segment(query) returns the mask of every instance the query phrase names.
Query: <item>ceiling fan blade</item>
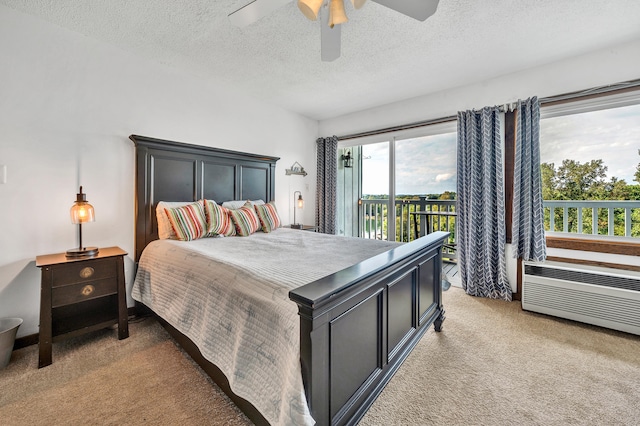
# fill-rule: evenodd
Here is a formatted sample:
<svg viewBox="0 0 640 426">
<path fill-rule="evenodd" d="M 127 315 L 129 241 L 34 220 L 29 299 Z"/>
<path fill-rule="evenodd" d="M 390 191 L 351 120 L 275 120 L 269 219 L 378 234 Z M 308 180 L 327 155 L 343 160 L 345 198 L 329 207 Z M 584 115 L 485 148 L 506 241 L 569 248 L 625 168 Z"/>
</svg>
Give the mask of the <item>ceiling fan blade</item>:
<svg viewBox="0 0 640 426">
<path fill-rule="evenodd" d="M 439 0 L 372 0 L 372 1 L 387 7 L 417 20 L 424 21 L 436 12 Z"/>
<path fill-rule="evenodd" d="M 271 13 L 285 4 L 291 2 L 291 0 L 254 0 L 245 6 L 235 11 L 228 15 L 231 22 L 238 27 L 242 28 L 251 24 L 263 17 Z"/>
<path fill-rule="evenodd" d="M 329 16 L 329 12 L 326 7 L 323 6 L 320 10 L 321 20 L 321 59 L 325 62 L 330 62 L 339 58 L 341 54 L 341 25 L 336 25 L 332 28 L 328 26 Z"/>
</svg>

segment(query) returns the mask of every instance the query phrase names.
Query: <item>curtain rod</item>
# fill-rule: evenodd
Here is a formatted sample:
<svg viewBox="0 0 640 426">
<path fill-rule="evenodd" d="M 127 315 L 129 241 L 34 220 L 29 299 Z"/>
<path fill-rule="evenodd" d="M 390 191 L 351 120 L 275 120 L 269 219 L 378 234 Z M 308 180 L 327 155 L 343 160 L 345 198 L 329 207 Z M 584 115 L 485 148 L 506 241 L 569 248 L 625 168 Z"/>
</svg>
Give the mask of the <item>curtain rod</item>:
<svg viewBox="0 0 640 426">
<path fill-rule="evenodd" d="M 399 131 L 412 129 L 426 126 L 431 125 L 445 123 L 455 121 L 457 120 L 457 116 L 449 116 L 440 118 L 427 120 L 396 126 L 390 127 L 369 131 L 353 134 L 341 136 L 337 136 L 339 141 L 346 140 L 389 133 Z"/>
<path fill-rule="evenodd" d="M 601 96 L 617 92 L 622 93 L 636 90 L 636 89 L 640 88 L 640 79 L 637 79 L 629 81 L 591 88 L 580 91 L 571 92 L 550 97 L 540 98 L 540 102 L 541 106 L 558 104 L 576 100 L 581 98 L 585 99 L 588 98 Z"/>
<path fill-rule="evenodd" d="M 631 91 L 640 88 L 640 79 L 624 82 L 587 89 L 539 99 L 541 106 L 547 105 L 548 106 L 576 100 L 580 98 L 598 97 L 613 92 L 621 92 Z M 341 136 L 337 136 L 339 141 L 347 140 L 407 130 L 437 124 L 445 123 L 457 120 L 457 115 L 427 120 L 401 125 L 384 128 Z M 508 109 L 513 110 L 513 103 L 498 107 L 504 112 Z"/>
</svg>

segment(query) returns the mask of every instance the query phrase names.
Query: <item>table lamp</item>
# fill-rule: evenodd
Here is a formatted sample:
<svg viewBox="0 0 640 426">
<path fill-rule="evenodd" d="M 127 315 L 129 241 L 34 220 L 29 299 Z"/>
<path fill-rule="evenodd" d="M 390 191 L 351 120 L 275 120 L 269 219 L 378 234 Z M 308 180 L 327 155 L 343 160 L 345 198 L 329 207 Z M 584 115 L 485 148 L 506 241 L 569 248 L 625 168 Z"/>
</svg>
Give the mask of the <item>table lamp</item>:
<svg viewBox="0 0 640 426">
<path fill-rule="evenodd" d="M 298 229 L 302 229 L 302 225 L 296 223 L 296 209 L 299 208 L 303 208 L 304 204 L 304 201 L 301 195 L 301 191 L 295 191 L 294 194 L 294 203 L 295 201 L 294 210 L 294 220 L 292 225 L 291 223 L 291 228 Z M 295 197 L 297 193 L 298 195 L 297 201 Z"/>
<path fill-rule="evenodd" d="M 66 255 L 68 257 L 88 257 L 96 255 L 98 252 L 98 247 L 84 247 L 82 240 L 82 223 L 91 222 L 95 221 L 94 209 L 92 205 L 87 202 L 86 195 L 82 191 L 82 186 L 80 186 L 79 193 L 77 194 L 77 198 L 70 210 L 71 222 L 78 225 L 79 244 L 78 248 L 71 249 L 67 250 Z"/>
</svg>

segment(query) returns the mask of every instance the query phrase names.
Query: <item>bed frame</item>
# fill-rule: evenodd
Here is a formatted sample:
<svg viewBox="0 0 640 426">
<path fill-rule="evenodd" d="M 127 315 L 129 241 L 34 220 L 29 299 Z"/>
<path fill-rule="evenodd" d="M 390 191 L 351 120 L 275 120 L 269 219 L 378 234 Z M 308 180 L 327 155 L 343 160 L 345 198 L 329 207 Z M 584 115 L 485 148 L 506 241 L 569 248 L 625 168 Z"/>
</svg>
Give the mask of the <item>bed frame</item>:
<svg viewBox="0 0 640 426">
<path fill-rule="evenodd" d="M 435 232 L 359 263 L 353 266 L 291 291 L 289 297 L 299 306 L 301 364 L 306 396 L 312 414 L 318 425 L 356 424 L 379 394 L 431 324 L 440 332 L 445 317 L 442 302 L 441 265 L 441 247 L 449 233 Z M 204 198 L 219 202 L 244 199 L 274 200 L 275 165 L 278 158 L 237 152 L 132 135 L 130 139 L 136 144 L 136 263 L 147 244 L 158 238 L 155 210 L 158 201 L 192 201 Z M 191 341 L 164 321 L 159 319 L 176 340 L 255 424 L 268 424 L 264 418 L 249 402 L 232 393 L 226 378 L 217 367 L 203 358 L 198 349 Z"/>
</svg>

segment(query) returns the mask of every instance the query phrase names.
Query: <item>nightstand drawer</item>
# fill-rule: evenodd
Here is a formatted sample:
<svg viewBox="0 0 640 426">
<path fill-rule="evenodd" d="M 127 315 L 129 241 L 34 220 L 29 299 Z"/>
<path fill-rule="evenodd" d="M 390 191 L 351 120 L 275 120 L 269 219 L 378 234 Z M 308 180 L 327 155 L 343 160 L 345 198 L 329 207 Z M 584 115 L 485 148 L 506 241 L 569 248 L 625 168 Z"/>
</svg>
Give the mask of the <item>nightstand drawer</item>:
<svg viewBox="0 0 640 426">
<path fill-rule="evenodd" d="M 115 277 L 117 272 L 116 261 L 115 257 L 110 259 L 69 263 L 62 266 L 52 268 L 52 287 L 57 287 L 67 285 L 73 283 L 80 283 L 108 278 Z"/>
<path fill-rule="evenodd" d="M 105 279 L 62 286 L 52 289 L 52 307 L 54 308 L 65 305 L 92 299 L 108 295 L 117 293 L 117 280 L 113 278 L 105 278 Z"/>
</svg>

